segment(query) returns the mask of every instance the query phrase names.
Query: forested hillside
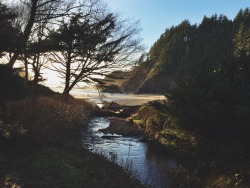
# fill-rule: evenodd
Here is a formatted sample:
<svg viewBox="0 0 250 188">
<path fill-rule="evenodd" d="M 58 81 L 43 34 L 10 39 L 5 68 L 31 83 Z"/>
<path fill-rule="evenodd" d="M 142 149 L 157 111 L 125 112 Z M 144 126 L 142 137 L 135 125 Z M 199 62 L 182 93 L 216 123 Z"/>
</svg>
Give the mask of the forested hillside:
<svg viewBox="0 0 250 188">
<path fill-rule="evenodd" d="M 141 83 L 141 87 L 135 92 L 144 93 L 157 93 L 164 94 L 167 98 L 169 102 L 169 111 L 172 116 L 176 117 L 181 125 L 189 129 L 201 132 L 216 134 L 224 134 L 228 133 L 240 138 L 246 138 L 249 133 L 250 117 L 249 119 L 250 109 L 250 12 L 248 8 L 244 10 L 240 10 L 234 20 L 230 20 L 225 16 L 221 15 L 219 16 L 215 15 L 209 18 L 205 16 L 200 25 L 191 25 L 188 21 L 184 21 L 179 25 L 166 30 L 155 44 L 150 49 L 147 62 L 153 62 L 153 65 L 146 77 Z M 139 80 L 138 77 L 142 78 L 146 76 L 141 73 L 145 70 L 145 63 L 140 63 L 136 69 L 134 75 L 126 82 L 127 86 L 132 85 Z"/>
<path fill-rule="evenodd" d="M 121 90 L 130 93 L 137 93 L 142 86 L 144 82 L 147 78 L 147 77 L 151 70 L 154 65 L 154 61 L 150 60 L 148 60 L 146 61 L 141 63 L 140 66 L 136 67 L 135 69 L 130 72 L 130 76 L 121 86 Z"/>
<path fill-rule="evenodd" d="M 151 48 L 149 52 L 149 60 L 155 63 L 154 65 L 145 78 L 138 86 L 141 85 L 137 92 L 144 93 L 165 93 L 169 90 L 173 90 L 178 84 L 188 83 L 193 76 L 203 72 L 207 73 L 211 72 L 223 74 L 225 76 L 233 77 L 234 73 L 245 70 L 245 61 L 249 56 L 249 52 L 250 46 L 249 42 L 250 38 L 249 34 L 250 24 L 250 14 L 249 9 L 239 11 L 234 20 L 229 20 L 225 15 L 215 15 L 209 18 L 205 16 L 199 25 L 192 25 L 187 19 L 178 25 L 166 30 L 155 43 Z M 131 79 L 127 82 L 127 86 L 124 86 L 125 90 L 128 86 L 133 84 L 137 79 Z M 145 64 L 141 64 L 137 69 L 139 76 Z"/>
<path fill-rule="evenodd" d="M 219 16 L 215 15 L 210 18 L 204 17 L 200 25 L 191 25 L 188 21 L 184 21 L 179 25 L 166 30 L 152 47 L 149 52 L 149 60 L 154 62 L 154 66 L 150 71 L 143 83 L 138 92 L 145 93 L 158 93 L 165 94 L 169 102 L 169 109 L 171 114 L 176 117 L 183 126 L 203 132 L 207 133 L 211 131 L 215 135 L 215 129 L 218 134 L 222 132 L 233 133 L 240 137 L 249 133 L 250 95 L 250 12 L 248 8 L 239 11 L 234 20 L 230 20 L 225 16 L 221 15 Z M 137 69 L 140 76 L 143 66 L 142 62 Z M 132 84 L 134 80 L 130 79 Z"/>
</svg>

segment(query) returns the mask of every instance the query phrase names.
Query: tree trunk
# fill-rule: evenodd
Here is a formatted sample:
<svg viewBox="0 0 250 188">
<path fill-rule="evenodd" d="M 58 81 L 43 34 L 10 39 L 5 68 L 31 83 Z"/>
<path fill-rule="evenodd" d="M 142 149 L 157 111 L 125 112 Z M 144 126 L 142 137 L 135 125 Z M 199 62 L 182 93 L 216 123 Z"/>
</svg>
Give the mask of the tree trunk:
<svg viewBox="0 0 250 188">
<path fill-rule="evenodd" d="M 79 81 L 83 74 L 83 72 L 81 72 L 69 86 L 68 88 L 65 88 L 63 94 L 69 94 L 69 93 L 73 88 Z"/>
<path fill-rule="evenodd" d="M 15 52 L 14 53 L 14 54 L 11 58 L 8 64 L 8 66 L 12 68 L 14 65 L 20 54 L 20 53 L 21 52 L 17 51 Z"/>
<path fill-rule="evenodd" d="M 34 77 L 33 84 L 36 85 L 38 84 L 39 80 L 39 71 L 35 70 L 34 71 Z"/>
<path fill-rule="evenodd" d="M 65 90 L 64 88 L 63 94 L 65 95 L 69 95 L 69 90 Z"/>
<path fill-rule="evenodd" d="M 27 59 L 26 54 L 25 52 L 24 57 L 25 71 L 25 80 L 27 83 L 29 78 L 28 71 L 28 60 Z"/>
<path fill-rule="evenodd" d="M 67 51 L 67 55 L 68 54 L 66 65 L 66 69 L 65 80 L 65 85 L 64 89 L 63 94 L 69 94 L 70 80 L 71 64 L 71 59 L 72 61 L 71 57 L 72 47 Z M 70 45 L 72 46 L 72 44 Z"/>
<path fill-rule="evenodd" d="M 10 60 L 8 64 L 9 67 L 13 67 L 15 63 L 19 56 L 26 46 L 28 40 L 31 33 L 32 28 L 34 24 L 37 11 L 37 8 L 38 0 L 31 0 L 32 4 L 31 8 L 30 15 L 28 22 L 26 26 L 23 34 L 21 38 L 21 43 L 19 49 L 17 49 L 13 56 Z"/>
<path fill-rule="evenodd" d="M 40 53 L 38 53 L 34 55 L 33 64 L 32 62 L 34 74 L 33 84 L 36 85 L 37 85 L 39 81 L 40 71 L 39 63 L 40 59 Z"/>
<path fill-rule="evenodd" d="M 66 89 L 67 91 L 70 85 L 70 63 L 67 62 L 66 69 L 65 82 L 65 86 L 64 91 L 65 93 Z"/>
</svg>

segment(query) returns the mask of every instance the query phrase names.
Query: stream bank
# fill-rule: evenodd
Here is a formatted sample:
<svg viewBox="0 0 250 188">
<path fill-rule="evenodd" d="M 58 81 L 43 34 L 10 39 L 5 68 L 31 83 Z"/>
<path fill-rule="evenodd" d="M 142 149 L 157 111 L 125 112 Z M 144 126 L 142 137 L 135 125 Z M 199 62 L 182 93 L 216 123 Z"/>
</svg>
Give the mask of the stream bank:
<svg viewBox="0 0 250 188">
<path fill-rule="evenodd" d="M 221 137 L 219 138 L 215 136 L 209 137 L 182 128 L 177 124 L 176 120 L 169 116 L 161 104 L 154 102 L 150 104 L 137 107 L 131 114 L 121 113 L 128 107 L 112 104 L 113 107 L 104 110 L 103 114 L 110 117 L 104 119 L 104 123 L 97 117 L 91 125 L 95 130 L 90 131 L 92 135 L 89 149 L 94 153 L 96 149 L 105 156 L 113 156 L 114 162 L 122 166 L 123 162 L 131 159 L 132 163 L 133 171 L 137 173 L 140 180 L 147 185 L 155 185 L 154 182 L 161 182 L 157 187 L 229 187 L 248 187 L 250 174 L 249 153 L 249 149 L 246 143 L 235 142 L 233 139 Z M 138 129 L 140 134 L 134 134 L 134 128 Z M 147 142 L 141 142 L 141 132 L 145 140 Z M 133 152 L 132 158 L 129 157 L 132 150 Z M 158 126 L 162 124 L 162 129 Z M 130 133 L 131 127 L 134 127 Z M 163 180 L 163 184 L 161 180 L 161 175 Z M 164 118 L 165 122 L 161 122 Z M 141 164 L 139 168 L 137 164 Z"/>
<path fill-rule="evenodd" d="M 48 96 L 28 97 L 22 100 L 14 101 L 7 101 L 6 106 L 8 111 L 0 123 L 0 186 L 5 188 L 14 187 L 22 188 L 45 187 L 80 188 L 84 187 L 103 188 L 120 188 L 135 187 L 142 188 L 144 187 L 129 171 L 125 172 L 122 168 L 117 165 L 98 155 L 92 153 L 82 147 L 82 131 L 93 115 L 94 110 L 91 104 L 81 100 L 58 94 Z"/>
<path fill-rule="evenodd" d="M 160 143 L 151 135 L 146 133 L 143 129 L 136 125 L 131 117 L 131 115 L 137 112 L 141 106 L 129 106 L 119 105 L 115 103 L 104 104 L 99 113 L 100 116 L 93 118 L 86 130 L 83 131 L 83 141 L 84 147 L 88 149 L 92 152 L 104 156 L 112 162 L 122 166 L 125 170 L 129 169 L 145 186 L 150 187 L 164 188 L 167 187 L 175 187 L 175 181 L 173 177 L 177 174 L 183 174 L 186 170 L 178 161 L 174 156 L 159 149 Z"/>
</svg>

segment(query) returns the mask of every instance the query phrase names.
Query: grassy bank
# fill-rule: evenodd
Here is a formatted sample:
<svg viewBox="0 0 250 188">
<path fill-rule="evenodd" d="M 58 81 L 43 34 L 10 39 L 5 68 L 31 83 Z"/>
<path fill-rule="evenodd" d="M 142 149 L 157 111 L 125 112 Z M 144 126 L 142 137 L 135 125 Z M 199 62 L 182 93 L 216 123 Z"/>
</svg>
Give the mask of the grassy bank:
<svg viewBox="0 0 250 188">
<path fill-rule="evenodd" d="M 171 156 L 179 161 L 180 165 L 175 170 L 170 172 L 171 185 L 168 187 L 195 187 L 199 188 L 204 187 L 214 187 L 223 188 L 240 187 L 244 188 L 250 186 L 250 159 L 249 141 L 243 136 L 240 140 L 238 135 L 233 135 L 226 132 L 222 133 L 218 131 L 211 134 L 211 132 L 201 132 L 189 129 L 187 129 L 181 125 L 180 121 L 169 112 L 168 104 L 156 102 L 150 102 L 149 104 L 129 110 L 127 106 L 117 105 L 115 111 L 120 113 L 113 113 L 114 107 L 110 106 L 105 110 L 105 114 L 115 118 L 111 118 L 111 126 L 102 132 L 116 133 L 127 136 L 140 136 L 144 133 L 143 140 L 150 140 L 148 146 L 157 153 L 164 153 Z M 129 118 L 126 112 L 130 112 Z M 133 130 L 137 128 L 137 131 Z"/>
<path fill-rule="evenodd" d="M 94 111 L 93 106 L 84 101 L 72 98 L 73 97 L 56 94 L 49 96 L 42 96 L 30 97 L 20 100 L 10 101 L 6 102 L 6 110 L 1 119 L 0 126 L 0 187 L 75 187 L 98 187 L 143 187 L 131 175 L 127 174 L 119 167 L 109 162 L 100 156 L 97 156 L 82 148 L 81 138 L 83 127 L 86 126 Z"/>
<path fill-rule="evenodd" d="M 138 111 L 131 116 L 130 118 L 139 129 L 143 130 L 145 134 L 153 138 L 152 142 L 154 149 L 170 154 L 176 157 L 184 167 L 184 168 L 173 173 L 172 178 L 174 183 L 172 187 L 231 187 L 250 187 L 250 159 L 249 141 L 244 138 L 240 139 L 235 135 L 219 132 L 209 133 L 199 132 L 192 130 L 183 128 L 177 118 L 174 117 L 168 112 L 168 105 L 155 102 L 152 102 L 147 105 L 140 107 Z"/>
</svg>

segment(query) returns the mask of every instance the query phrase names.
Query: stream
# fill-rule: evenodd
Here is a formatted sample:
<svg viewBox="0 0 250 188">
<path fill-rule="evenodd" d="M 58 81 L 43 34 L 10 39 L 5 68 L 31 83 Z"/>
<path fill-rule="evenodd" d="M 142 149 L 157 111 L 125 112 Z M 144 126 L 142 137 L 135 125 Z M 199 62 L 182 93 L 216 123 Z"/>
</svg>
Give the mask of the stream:
<svg viewBox="0 0 250 188">
<path fill-rule="evenodd" d="M 138 138 L 128 137 L 124 137 L 117 135 L 107 135 L 97 130 L 102 129 L 109 127 L 109 120 L 104 117 L 97 117 L 92 119 L 88 126 L 86 131 L 83 131 L 83 143 L 84 147 L 93 152 L 104 156 L 112 162 L 116 163 L 121 166 L 126 170 L 133 174 L 137 178 L 145 185 L 149 187 L 163 188 L 167 187 L 171 184 L 170 173 L 174 173 L 180 166 L 177 161 L 166 154 L 164 154 L 154 149 L 154 147 L 150 141 L 146 142 L 142 142 L 138 141 Z"/>
<path fill-rule="evenodd" d="M 141 181 L 141 183 L 147 186 L 147 187 L 160 188 L 172 187 L 173 179 L 174 174 L 183 168 L 176 159 L 169 155 L 165 154 L 160 150 L 155 148 L 155 145 L 149 141 L 147 142 L 140 142 L 136 137 L 125 137 L 118 135 L 107 135 L 97 130 L 109 127 L 109 120 L 104 117 L 96 117 L 91 120 L 87 127 L 83 132 L 83 146 L 92 152 L 103 156 L 124 168 L 124 170 L 130 173 Z M 98 91 L 92 88 L 76 88 L 71 91 L 71 95 L 77 98 L 84 99 L 101 107 L 103 101 L 111 102 L 112 101 L 116 102 L 121 105 L 129 105 L 127 106 L 141 105 L 153 100 L 162 100 L 166 98 L 161 95 L 155 95 L 149 94 L 145 95 L 131 94 L 120 94 L 116 93 L 112 94 L 108 93 L 103 94 L 103 98 L 101 101 Z M 52 87 L 53 91 L 62 92 L 62 87 Z"/>
</svg>

